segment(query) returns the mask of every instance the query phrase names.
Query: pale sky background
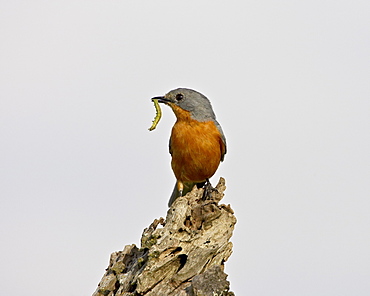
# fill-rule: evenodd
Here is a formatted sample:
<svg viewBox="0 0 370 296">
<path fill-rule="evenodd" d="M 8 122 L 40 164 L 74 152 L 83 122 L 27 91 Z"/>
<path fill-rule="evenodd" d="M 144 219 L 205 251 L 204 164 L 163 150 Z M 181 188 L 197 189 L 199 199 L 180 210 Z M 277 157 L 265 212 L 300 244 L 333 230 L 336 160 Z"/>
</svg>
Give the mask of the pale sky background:
<svg viewBox="0 0 370 296">
<path fill-rule="evenodd" d="M 163 106 L 163 118 L 154 132 L 147 131 L 156 112 L 150 98 L 164 94 L 173 88 L 186 87 L 198 90 L 210 99 L 228 141 L 228 155 L 211 181 L 216 184 L 220 176 L 225 176 L 228 188 L 223 202 L 232 206 L 238 220 L 233 238 L 234 253 L 225 265 L 232 291 L 238 296 L 366 296 L 370 293 L 370 1 L 292 1 L 184 1 L 70 0 L 40 1 L 0 0 L 0 226 L 1 230 L 0 275 L 2 295 L 80 296 L 93 294 L 107 266 L 110 254 L 132 243 L 139 244 L 142 230 L 154 220 L 166 214 L 168 199 L 175 181 L 171 170 L 167 144 L 174 117 L 169 107 Z"/>
</svg>

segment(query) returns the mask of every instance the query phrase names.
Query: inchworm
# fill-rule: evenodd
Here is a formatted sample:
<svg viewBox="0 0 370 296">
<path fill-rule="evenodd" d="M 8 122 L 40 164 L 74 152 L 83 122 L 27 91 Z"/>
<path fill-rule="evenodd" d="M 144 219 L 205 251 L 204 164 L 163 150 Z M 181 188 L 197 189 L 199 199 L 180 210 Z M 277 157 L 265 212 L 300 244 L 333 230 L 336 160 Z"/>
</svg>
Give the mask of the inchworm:
<svg viewBox="0 0 370 296">
<path fill-rule="evenodd" d="M 156 115 L 150 128 L 149 127 L 149 131 L 151 131 L 155 129 L 157 125 L 161 118 L 162 114 L 161 109 L 158 102 L 158 99 L 152 99 L 153 102 L 156 110 Z"/>
</svg>

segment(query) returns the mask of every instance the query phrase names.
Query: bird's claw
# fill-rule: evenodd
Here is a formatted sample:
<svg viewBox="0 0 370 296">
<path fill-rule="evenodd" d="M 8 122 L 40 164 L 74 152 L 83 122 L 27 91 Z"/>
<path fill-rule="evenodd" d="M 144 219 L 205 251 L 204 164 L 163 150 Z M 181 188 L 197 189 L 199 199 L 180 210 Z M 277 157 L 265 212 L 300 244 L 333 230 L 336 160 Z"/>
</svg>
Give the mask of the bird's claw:
<svg viewBox="0 0 370 296">
<path fill-rule="evenodd" d="M 206 200 L 211 198 L 213 192 L 218 192 L 218 190 L 216 188 L 212 187 L 212 186 L 209 180 L 207 178 L 205 185 L 204 184 L 204 189 L 202 197 L 202 200 Z"/>
</svg>

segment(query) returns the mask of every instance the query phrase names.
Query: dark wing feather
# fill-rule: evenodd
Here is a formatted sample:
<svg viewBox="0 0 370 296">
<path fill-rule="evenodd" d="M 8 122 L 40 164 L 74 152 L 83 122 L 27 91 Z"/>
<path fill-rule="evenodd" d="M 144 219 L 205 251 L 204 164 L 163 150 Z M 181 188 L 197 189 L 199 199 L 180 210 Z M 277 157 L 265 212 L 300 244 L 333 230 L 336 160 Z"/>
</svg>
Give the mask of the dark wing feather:
<svg viewBox="0 0 370 296">
<path fill-rule="evenodd" d="M 224 159 L 225 153 L 226 155 L 227 151 L 226 139 L 220 124 L 215 120 L 214 121 L 216 126 L 220 133 L 221 139 L 221 144 L 220 142 L 221 148 L 221 161 L 225 160 Z"/>
</svg>

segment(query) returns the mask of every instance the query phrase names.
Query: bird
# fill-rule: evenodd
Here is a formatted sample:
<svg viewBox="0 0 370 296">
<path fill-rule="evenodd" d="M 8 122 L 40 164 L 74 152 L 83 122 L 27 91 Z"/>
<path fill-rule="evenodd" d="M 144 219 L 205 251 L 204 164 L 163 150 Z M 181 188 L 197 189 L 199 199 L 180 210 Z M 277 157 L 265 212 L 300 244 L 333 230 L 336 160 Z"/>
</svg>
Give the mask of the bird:
<svg viewBox="0 0 370 296">
<path fill-rule="evenodd" d="M 177 180 L 169 201 L 168 206 L 170 207 L 177 197 L 183 196 L 192 190 L 195 185 L 199 188 L 205 186 L 205 192 L 209 192 L 209 188 L 213 189 L 209 180 L 215 173 L 224 158 L 227 151 L 226 139 L 220 124 L 218 123 L 210 102 L 208 98 L 199 92 L 188 88 L 177 88 L 162 96 L 152 98 L 152 99 L 169 106 L 173 111 L 176 117 L 176 121 L 172 129 L 169 141 L 169 151 L 171 155 L 171 166 L 174 174 Z"/>
</svg>

